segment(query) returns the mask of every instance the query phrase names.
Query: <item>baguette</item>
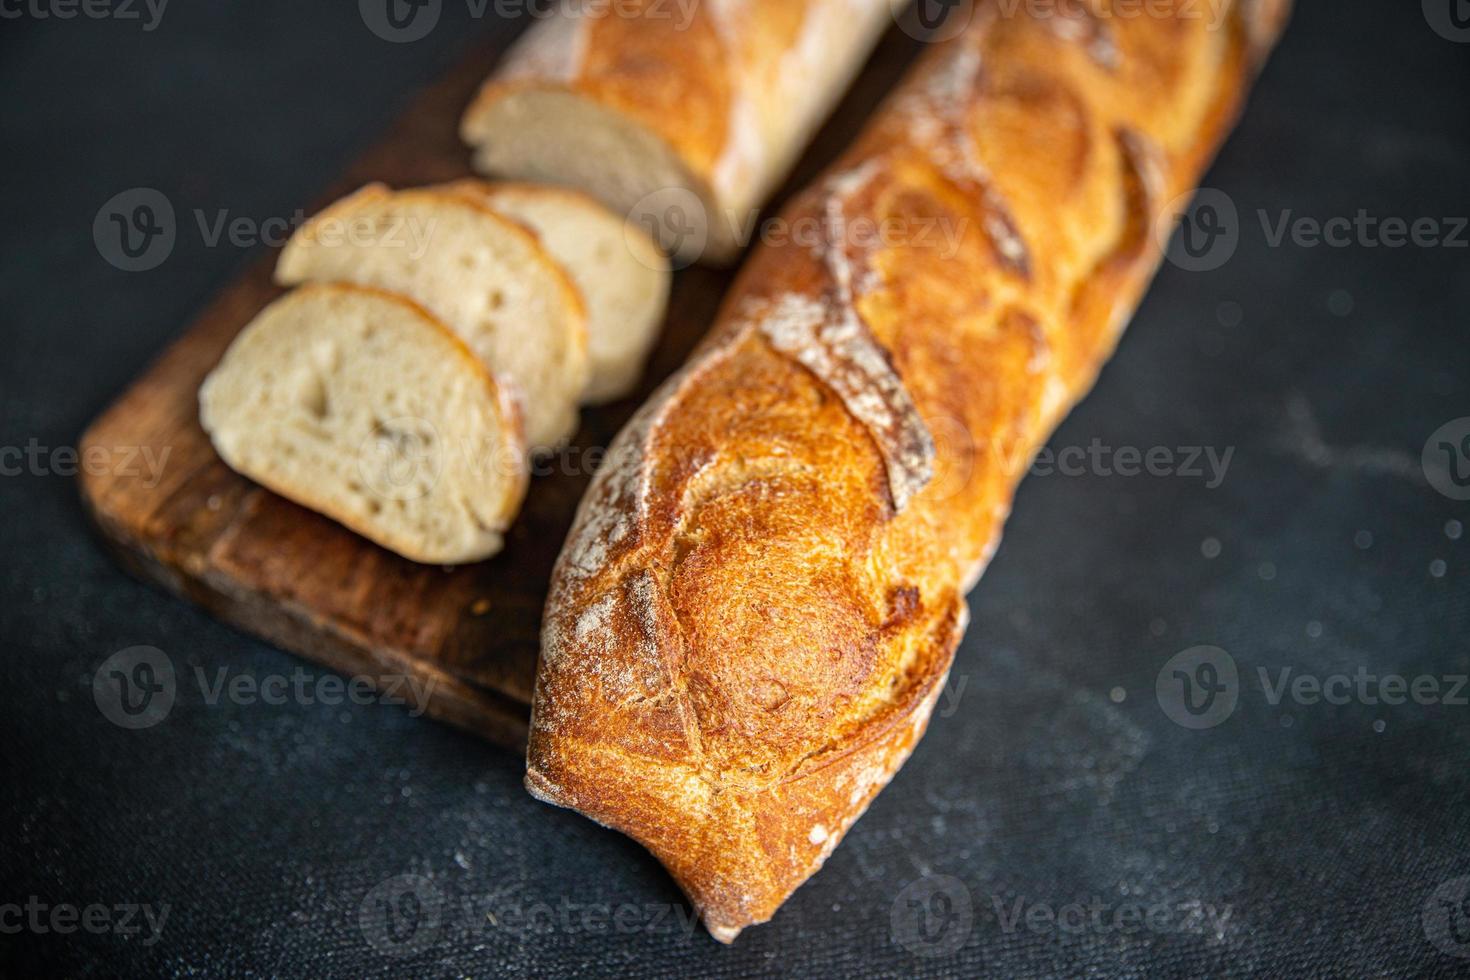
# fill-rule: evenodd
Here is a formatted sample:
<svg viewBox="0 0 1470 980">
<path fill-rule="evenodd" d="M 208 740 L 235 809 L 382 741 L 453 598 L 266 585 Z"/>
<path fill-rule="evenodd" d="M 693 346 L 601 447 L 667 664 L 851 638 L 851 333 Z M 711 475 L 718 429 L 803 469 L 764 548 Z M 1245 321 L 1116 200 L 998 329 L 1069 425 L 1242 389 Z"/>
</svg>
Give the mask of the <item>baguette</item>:
<svg viewBox="0 0 1470 980">
<path fill-rule="evenodd" d="M 579 400 L 589 378 L 585 304 L 571 280 L 530 230 L 468 197 L 442 189 L 391 190 L 374 183 L 327 208 L 304 225 L 287 244 L 278 261 L 275 278 L 281 285 L 338 281 L 389 289 L 415 300 L 463 338 L 485 365 L 520 400 L 528 443 L 536 451 L 565 442 L 577 429 Z"/>
<path fill-rule="evenodd" d="M 850 83 L 891 18 L 891 0 L 708 0 L 685 10 L 664 0 L 632 0 L 607 13 L 566 14 L 533 24 L 492 76 L 462 119 L 461 137 L 476 149 L 475 166 L 486 175 L 570 185 L 591 193 L 617 212 L 650 229 L 684 260 L 733 261 L 755 210 L 765 202 Z M 674 224 L 669 209 L 683 204 L 673 188 L 695 195 Z"/>
<path fill-rule="evenodd" d="M 667 866 L 722 942 L 769 917 L 822 863 L 921 738 L 968 619 L 964 597 L 994 552 L 1022 469 L 1073 403 L 1090 388 L 1161 257 L 1154 231 L 1193 187 L 1231 124 L 1252 77 L 1285 22 L 1285 0 L 1227 3 L 1219 29 L 1184 14 L 1114 17 L 1102 1 L 1043 5 L 982 3 L 964 32 L 928 53 L 841 162 L 785 214 L 826 228 L 824 247 L 772 243 L 753 254 L 705 342 L 624 428 L 587 493 L 555 572 L 544 624 L 525 779 L 531 793 L 633 836 Z M 958 232 L 949 248 L 922 230 L 935 225 Z"/>
<path fill-rule="evenodd" d="M 663 323 L 671 285 L 670 263 L 648 234 L 581 191 L 543 185 L 465 180 L 446 185 L 449 190 L 463 193 L 532 229 L 550 254 L 563 266 L 581 293 L 588 309 L 587 331 L 590 377 L 582 398 L 583 404 L 602 404 L 628 395 L 641 379 L 643 367 Z"/>
<path fill-rule="evenodd" d="M 324 514 L 410 560 L 431 564 L 459 564 L 488 558 L 502 549 L 503 533 L 518 511 L 526 489 L 525 451 L 517 408 L 464 343 L 423 309 L 396 294 L 346 285 L 308 285 L 271 304 L 242 331 L 200 389 L 200 420 L 222 459 L 234 470 L 303 505 Z"/>
</svg>

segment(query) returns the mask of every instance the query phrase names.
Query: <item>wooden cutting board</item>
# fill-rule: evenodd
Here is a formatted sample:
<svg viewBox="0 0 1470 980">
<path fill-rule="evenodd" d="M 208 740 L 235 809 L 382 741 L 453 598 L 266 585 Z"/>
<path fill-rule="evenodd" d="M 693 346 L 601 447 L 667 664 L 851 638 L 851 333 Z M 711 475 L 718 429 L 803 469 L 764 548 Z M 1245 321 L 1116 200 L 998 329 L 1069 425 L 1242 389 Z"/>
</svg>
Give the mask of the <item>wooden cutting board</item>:
<svg viewBox="0 0 1470 980">
<path fill-rule="evenodd" d="M 240 329 L 282 292 L 270 282 L 275 253 L 264 256 L 212 301 L 189 328 L 84 434 L 80 449 L 136 447 L 169 454 L 159 482 L 143 474 L 83 474 L 80 482 L 85 507 L 111 548 L 133 572 L 205 607 L 224 621 L 341 673 L 370 678 L 406 674 L 433 680 L 427 713 L 515 749 L 524 744 L 539 644 L 540 619 L 552 568 L 590 475 L 586 450 L 605 447 L 654 386 L 682 362 L 711 323 L 734 274 L 697 267 L 677 273 L 666 328 L 639 393 L 622 403 L 583 411 L 583 425 L 571 448 L 548 467 L 555 472 L 533 480 L 525 509 L 507 537 L 506 550 L 488 562 L 446 570 L 408 562 L 235 474 L 218 458 L 197 419 L 197 389 Z M 318 204 L 324 204 L 372 180 L 403 188 L 469 176 L 469 152 L 457 139 L 458 117 L 493 64 L 494 50 L 482 46 L 422 96 Z M 917 43 L 896 28 L 885 38 L 867 69 L 805 157 L 780 199 L 809 180 L 839 153 L 916 53 Z"/>
</svg>

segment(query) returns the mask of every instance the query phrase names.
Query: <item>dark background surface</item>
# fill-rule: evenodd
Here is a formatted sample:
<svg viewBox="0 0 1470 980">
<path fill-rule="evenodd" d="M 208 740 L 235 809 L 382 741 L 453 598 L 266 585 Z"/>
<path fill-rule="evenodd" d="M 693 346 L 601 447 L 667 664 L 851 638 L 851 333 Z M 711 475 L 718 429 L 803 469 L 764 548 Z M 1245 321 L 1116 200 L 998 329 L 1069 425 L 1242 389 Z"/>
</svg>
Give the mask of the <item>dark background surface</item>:
<svg viewBox="0 0 1470 980">
<path fill-rule="evenodd" d="M 1470 509 L 1429 486 L 1419 456 L 1432 432 L 1470 413 L 1470 249 L 1272 246 L 1258 216 L 1445 218 L 1470 214 L 1470 46 L 1436 35 L 1418 4 L 1305 2 L 1240 126 L 1208 180 L 1237 206 L 1239 249 L 1219 268 L 1200 274 L 1167 265 L 1098 388 L 1051 445 L 1235 450 L 1218 488 L 1195 476 L 1036 475 L 1023 486 L 1004 546 L 971 601 L 974 621 L 926 741 L 826 865 L 775 918 L 726 949 L 680 923 L 689 913 L 660 867 L 629 841 L 525 795 L 520 758 L 391 706 L 207 702 L 192 673 L 290 677 L 301 663 L 125 576 L 99 551 L 66 475 L 31 471 L 0 477 L 0 767 L 0 929 L 7 903 L 168 907 L 160 934 L 0 933 L 0 974 L 103 976 L 633 975 L 637 976 L 1466 975 L 1470 941 L 1470 906 L 1459 907 L 1470 868 L 1470 705 L 1304 704 L 1268 698 L 1257 671 L 1447 677 L 1470 672 L 1470 539 L 1455 534 Z M 387 44 L 366 30 L 354 5 L 258 0 L 170 5 L 155 30 L 119 20 L 0 20 L 0 322 L 3 326 L 0 447 L 65 447 L 253 253 L 202 241 L 190 213 L 286 217 L 315 197 L 418 88 L 448 67 L 471 39 L 519 27 L 448 2 L 438 29 L 416 44 Z M 105 263 L 92 239 L 92 219 L 111 196 L 138 185 L 162 190 L 182 216 L 178 246 L 158 270 L 130 275 Z M 111 653 L 140 643 L 165 649 L 180 671 L 179 699 L 163 724 L 138 732 L 111 725 L 92 699 L 91 676 Z M 1241 675 L 1236 710 L 1216 728 L 1190 731 L 1166 717 L 1154 683 L 1172 655 L 1202 643 L 1228 650 Z M 403 875 L 420 875 L 427 925 L 396 950 L 359 914 Z M 912 899 L 928 897 L 928 933 L 915 934 Z"/>
</svg>

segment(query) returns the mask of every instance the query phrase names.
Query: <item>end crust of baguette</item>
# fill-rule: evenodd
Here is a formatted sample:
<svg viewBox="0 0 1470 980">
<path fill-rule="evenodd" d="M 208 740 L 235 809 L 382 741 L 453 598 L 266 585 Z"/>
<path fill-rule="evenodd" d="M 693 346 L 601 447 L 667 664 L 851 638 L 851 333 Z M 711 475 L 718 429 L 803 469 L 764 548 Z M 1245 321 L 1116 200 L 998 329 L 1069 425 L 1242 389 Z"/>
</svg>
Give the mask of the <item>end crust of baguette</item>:
<svg viewBox="0 0 1470 980">
<path fill-rule="evenodd" d="M 489 82 L 464 118 L 460 135 L 474 148 L 475 169 L 489 177 L 582 189 L 629 222 L 649 232 L 664 250 L 685 264 L 699 260 L 719 265 L 733 262 L 741 252 L 738 216 L 725 214 L 708 183 L 686 165 L 671 145 L 630 116 L 567 89 L 521 81 Z"/>
</svg>

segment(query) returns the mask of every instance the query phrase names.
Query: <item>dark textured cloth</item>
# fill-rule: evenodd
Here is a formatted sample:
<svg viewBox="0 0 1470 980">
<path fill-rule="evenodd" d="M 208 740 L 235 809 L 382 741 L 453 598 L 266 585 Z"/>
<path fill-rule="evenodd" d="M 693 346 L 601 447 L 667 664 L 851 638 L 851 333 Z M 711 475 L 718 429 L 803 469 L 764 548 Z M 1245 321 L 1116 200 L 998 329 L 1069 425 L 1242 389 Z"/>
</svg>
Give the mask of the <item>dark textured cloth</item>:
<svg viewBox="0 0 1470 980">
<path fill-rule="evenodd" d="M 517 26 L 446 1 L 438 28 L 418 43 L 385 43 L 364 27 L 355 3 L 248 2 L 171 4 L 152 31 L 141 20 L 24 17 L 0 21 L 0 321 L 3 325 L 0 628 L 6 662 L 0 704 L 0 974 L 11 976 L 937 976 L 1455 976 L 1470 973 L 1470 710 L 1453 677 L 1469 673 L 1470 504 L 1456 499 L 1470 423 L 1435 431 L 1470 414 L 1470 254 L 1461 220 L 1470 210 L 1470 44 L 1456 42 L 1455 3 L 1305 2 L 1208 183 L 1236 210 L 1233 226 L 1222 202 L 1191 217 L 1197 254 L 1167 265 L 1094 394 L 1068 420 L 1021 493 L 1003 545 L 971 602 L 974 620 L 926 740 L 829 861 L 772 922 L 724 949 L 697 930 L 669 877 L 631 842 L 524 794 L 521 759 L 390 705 L 342 703 L 314 684 L 326 675 L 124 575 L 96 546 L 59 453 L 253 253 L 230 242 L 210 246 L 194 218 L 291 216 L 373 138 L 412 92 L 451 65 L 468 38 Z M 135 186 L 159 189 L 180 215 L 174 252 L 153 272 L 121 272 L 98 252 L 92 225 L 104 201 Z M 92 677 L 111 655 L 139 644 L 162 649 L 176 672 L 177 700 L 162 723 L 130 731 L 99 710 Z M 1432 220 L 1439 243 L 1388 247 L 1356 217 Z M 292 684 L 298 667 L 309 686 L 282 699 L 210 694 L 219 679 Z M 1308 244 L 1297 218 L 1353 220 L 1344 244 Z M 1390 674 L 1421 685 L 1400 705 Z"/>
</svg>

